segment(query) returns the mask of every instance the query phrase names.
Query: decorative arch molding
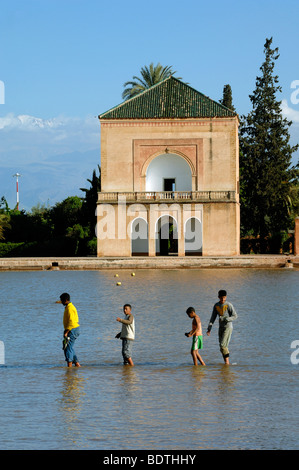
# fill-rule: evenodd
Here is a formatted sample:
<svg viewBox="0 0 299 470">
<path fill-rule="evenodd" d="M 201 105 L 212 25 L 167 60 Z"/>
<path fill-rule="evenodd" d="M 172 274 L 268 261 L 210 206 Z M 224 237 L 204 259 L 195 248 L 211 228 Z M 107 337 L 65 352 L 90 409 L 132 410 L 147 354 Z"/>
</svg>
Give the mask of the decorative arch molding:
<svg viewBox="0 0 299 470">
<path fill-rule="evenodd" d="M 204 162 L 203 153 L 203 138 L 177 139 L 134 139 L 133 142 L 133 183 L 134 191 L 145 191 L 146 172 L 151 162 L 157 157 L 167 153 L 176 155 L 184 159 L 188 165 L 190 169 L 192 177 L 192 190 L 201 190 L 203 183 Z"/>
<path fill-rule="evenodd" d="M 176 217 L 175 217 L 169 213 L 165 213 L 157 217 L 157 218 L 155 222 L 155 233 L 156 235 L 161 228 L 162 219 L 164 218 L 168 220 L 174 219 L 173 220 L 175 223 L 177 230 L 178 228 L 178 223 Z M 160 224 L 160 228 L 159 227 Z M 166 223 L 166 220 L 165 221 Z"/>
</svg>

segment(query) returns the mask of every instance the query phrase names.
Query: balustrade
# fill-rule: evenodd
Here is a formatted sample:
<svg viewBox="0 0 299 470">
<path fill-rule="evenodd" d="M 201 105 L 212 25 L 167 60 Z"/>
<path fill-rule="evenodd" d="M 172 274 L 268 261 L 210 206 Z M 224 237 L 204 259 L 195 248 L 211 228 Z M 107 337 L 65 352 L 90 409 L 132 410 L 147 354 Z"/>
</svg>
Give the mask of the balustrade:
<svg viewBox="0 0 299 470">
<path fill-rule="evenodd" d="M 147 191 L 145 192 L 102 192 L 98 193 L 98 202 L 106 203 L 113 202 L 118 202 L 122 201 L 127 202 L 143 202 L 168 201 L 166 202 L 175 201 L 183 202 L 186 201 L 200 201 L 204 202 L 215 201 L 236 201 L 236 191 Z"/>
</svg>

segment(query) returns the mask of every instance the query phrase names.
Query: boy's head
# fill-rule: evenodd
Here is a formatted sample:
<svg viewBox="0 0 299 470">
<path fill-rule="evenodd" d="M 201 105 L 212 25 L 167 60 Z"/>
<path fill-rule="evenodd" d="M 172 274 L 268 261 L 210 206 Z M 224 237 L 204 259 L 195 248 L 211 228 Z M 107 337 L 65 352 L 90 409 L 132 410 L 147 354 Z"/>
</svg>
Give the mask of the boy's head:
<svg viewBox="0 0 299 470">
<path fill-rule="evenodd" d="M 70 295 L 68 293 L 64 293 L 60 295 L 60 299 L 62 304 L 64 305 L 70 302 Z"/>
<path fill-rule="evenodd" d="M 225 302 L 227 295 L 227 294 L 226 290 L 220 290 L 219 289 L 218 296 L 220 303 L 224 304 L 223 303 Z"/>
<path fill-rule="evenodd" d="M 129 315 L 131 312 L 131 308 L 132 308 L 130 304 L 126 304 L 123 306 L 123 310 L 126 315 Z"/>
<path fill-rule="evenodd" d="M 189 307 L 186 311 L 187 315 L 191 318 L 195 316 L 195 309 L 193 307 Z"/>
</svg>

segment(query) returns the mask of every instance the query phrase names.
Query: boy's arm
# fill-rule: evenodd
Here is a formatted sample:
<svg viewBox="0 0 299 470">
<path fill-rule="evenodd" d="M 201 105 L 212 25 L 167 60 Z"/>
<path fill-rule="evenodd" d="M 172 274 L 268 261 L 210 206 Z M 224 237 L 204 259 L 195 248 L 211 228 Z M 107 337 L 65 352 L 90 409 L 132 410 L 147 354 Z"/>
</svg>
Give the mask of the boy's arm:
<svg viewBox="0 0 299 470">
<path fill-rule="evenodd" d="M 122 319 L 118 317 L 116 320 L 121 323 L 128 325 L 129 325 L 133 323 L 133 315 L 129 315 L 129 318 L 127 319 Z M 121 336 L 121 332 L 119 333 L 115 336 L 115 338 L 119 338 Z"/>
<path fill-rule="evenodd" d="M 118 319 L 116 320 L 124 324 L 128 325 L 132 324 L 133 320 L 133 315 L 129 315 L 129 318 L 127 319 L 116 318 Z"/>
<path fill-rule="evenodd" d="M 229 306 L 228 310 L 229 316 L 227 318 L 227 322 L 229 322 L 233 321 L 238 318 L 237 312 L 236 311 L 233 305 L 231 304 L 229 304 Z"/>
<path fill-rule="evenodd" d="M 212 314 L 210 320 L 209 325 L 208 323 L 207 333 L 210 333 L 211 330 L 214 322 L 215 322 L 217 315 L 217 311 L 215 307 L 216 306 L 214 306 Z"/>
</svg>

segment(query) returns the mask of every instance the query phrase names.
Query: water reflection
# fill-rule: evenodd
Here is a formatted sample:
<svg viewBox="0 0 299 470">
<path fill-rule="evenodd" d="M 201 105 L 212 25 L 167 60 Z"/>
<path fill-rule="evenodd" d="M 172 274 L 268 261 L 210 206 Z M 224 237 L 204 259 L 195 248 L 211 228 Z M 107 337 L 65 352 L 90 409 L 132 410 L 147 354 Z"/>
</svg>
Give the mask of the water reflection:
<svg viewBox="0 0 299 470">
<path fill-rule="evenodd" d="M 140 389 L 139 378 L 135 367 L 125 366 L 123 366 L 121 370 L 121 374 L 122 378 L 121 383 L 122 392 L 124 396 L 129 398 L 139 391 Z"/>
<path fill-rule="evenodd" d="M 60 392 L 59 407 L 62 418 L 64 439 L 68 444 L 71 443 L 77 445 L 81 438 L 82 433 L 80 429 L 79 420 L 83 405 L 83 398 L 85 395 L 85 381 L 83 376 L 74 369 L 66 368 L 64 373 Z"/>
</svg>

